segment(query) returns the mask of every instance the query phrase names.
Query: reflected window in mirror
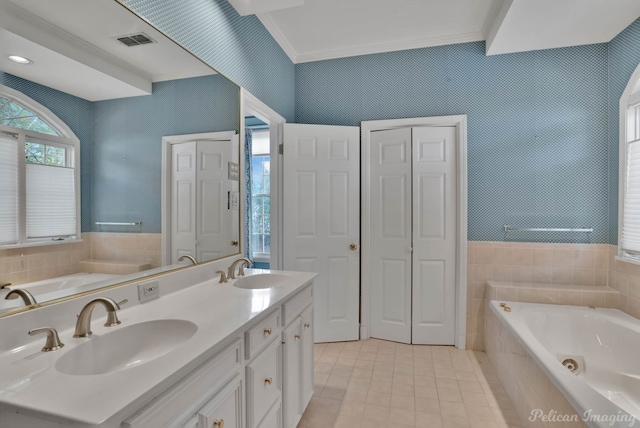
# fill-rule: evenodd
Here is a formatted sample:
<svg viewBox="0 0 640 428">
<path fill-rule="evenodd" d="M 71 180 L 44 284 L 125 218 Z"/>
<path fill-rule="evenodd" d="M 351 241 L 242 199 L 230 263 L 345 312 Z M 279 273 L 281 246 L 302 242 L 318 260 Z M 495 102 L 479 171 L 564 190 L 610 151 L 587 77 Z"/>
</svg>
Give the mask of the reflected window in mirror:
<svg viewBox="0 0 640 428">
<path fill-rule="evenodd" d="M 25 95 L 10 88 L 0 86 L 0 201 L 0 247 L 17 246 L 75 239 L 79 234 L 79 201 L 77 184 L 79 180 L 79 142 L 67 126 L 47 109 Z"/>
<path fill-rule="evenodd" d="M 259 129 L 257 130 L 252 130 L 252 154 L 251 177 L 252 210 L 251 233 L 251 249 L 255 267 L 262 268 L 268 268 L 270 260 L 270 137 L 268 129 Z"/>
</svg>

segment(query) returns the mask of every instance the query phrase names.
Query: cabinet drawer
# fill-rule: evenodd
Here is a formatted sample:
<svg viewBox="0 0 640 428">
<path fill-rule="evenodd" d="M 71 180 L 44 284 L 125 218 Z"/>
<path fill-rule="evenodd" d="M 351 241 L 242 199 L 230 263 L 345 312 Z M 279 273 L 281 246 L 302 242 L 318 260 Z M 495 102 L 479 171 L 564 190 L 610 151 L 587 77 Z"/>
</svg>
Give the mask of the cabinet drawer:
<svg viewBox="0 0 640 428">
<path fill-rule="evenodd" d="M 280 399 L 282 390 L 281 381 L 281 341 L 279 336 L 253 361 L 247 365 L 247 406 L 248 428 L 254 428 L 276 401 Z"/>
<path fill-rule="evenodd" d="M 283 325 L 287 325 L 291 322 L 308 306 L 312 303 L 313 295 L 313 287 L 314 286 L 310 285 L 303 290 L 283 304 Z"/>
<path fill-rule="evenodd" d="M 242 428 L 243 413 L 242 406 L 242 394 L 243 394 L 241 377 L 237 376 L 234 380 L 218 393 L 198 411 L 198 428 Z"/>
<path fill-rule="evenodd" d="M 152 401 L 152 402 L 122 423 L 122 427 L 142 428 L 166 426 L 172 421 L 183 420 L 194 415 L 199 408 L 218 390 L 232 378 L 240 373 L 241 365 L 241 341 L 237 340 L 184 378 Z"/>
<path fill-rule="evenodd" d="M 249 330 L 245 333 L 246 341 L 246 359 L 250 359 L 255 356 L 270 343 L 274 337 L 279 337 L 281 331 L 280 324 L 281 314 L 279 309 L 274 312 L 256 326 Z"/>
</svg>

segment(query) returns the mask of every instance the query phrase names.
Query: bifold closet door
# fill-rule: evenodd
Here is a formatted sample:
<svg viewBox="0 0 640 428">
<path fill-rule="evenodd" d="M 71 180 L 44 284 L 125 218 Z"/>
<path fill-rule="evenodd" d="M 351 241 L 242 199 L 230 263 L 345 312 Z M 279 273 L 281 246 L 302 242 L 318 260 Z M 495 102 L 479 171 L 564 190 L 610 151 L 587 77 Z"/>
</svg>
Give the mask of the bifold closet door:
<svg viewBox="0 0 640 428">
<path fill-rule="evenodd" d="M 455 315 L 456 251 L 457 191 L 456 148 L 457 144 L 455 127 L 412 127 L 413 165 L 413 209 L 412 234 L 413 238 L 412 281 L 412 344 L 453 345 L 455 340 Z"/>
<path fill-rule="evenodd" d="M 370 252 L 371 312 L 371 337 L 411 344 L 411 265 L 412 261 L 411 210 L 411 161 L 411 128 L 377 131 L 371 133 L 370 186 Z"/>
<path fill-rule="evenodd" d="M 284 209 L 283 248 L 285 270 L 318 272 L 318 276 L 314 281 L 315 342 L 327 342 L 357 340 L 359 336 L 359 318 L 360 212 L 359 208 L 360 166 L 360 154 L 359 127 L 293 124 L 284 124 L 284 167 L 283 204 Z"/>
<path fill-rule="evenodd" d="M 455 318 L 455 274 L 456 252 L 456 127 L 413 127 L 371 132 L 370 141 L 370 236 L 369 261 L 371 296 L 371 337 L 405 343 L 424 344 L 454 344 Z"/>
</svg>

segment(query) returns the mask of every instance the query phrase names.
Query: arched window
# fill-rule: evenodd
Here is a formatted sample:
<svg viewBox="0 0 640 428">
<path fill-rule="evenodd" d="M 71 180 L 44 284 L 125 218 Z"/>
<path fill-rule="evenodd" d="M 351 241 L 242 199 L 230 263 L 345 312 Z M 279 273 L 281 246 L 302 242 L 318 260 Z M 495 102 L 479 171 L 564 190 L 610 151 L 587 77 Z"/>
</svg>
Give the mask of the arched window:
<svg viewBox="0 0 640 428">
<path fill-rule="evenodd" d="M 12 247 L 66 241 L 80 236 L 79 169 L 79 141 L 70 128 L 48 109 L 25 95 L 10 88 L 0 85 L 0 198 L 3 202 L 0 206 L 0 247 Z"/>
</svg>

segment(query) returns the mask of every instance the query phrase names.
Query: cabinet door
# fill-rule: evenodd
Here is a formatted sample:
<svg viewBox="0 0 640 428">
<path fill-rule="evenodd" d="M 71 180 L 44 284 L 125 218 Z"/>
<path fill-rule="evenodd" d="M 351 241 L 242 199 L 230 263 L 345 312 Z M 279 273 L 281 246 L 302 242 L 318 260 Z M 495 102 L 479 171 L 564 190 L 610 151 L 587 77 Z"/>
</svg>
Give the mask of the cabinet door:
<svg viewBox="0 0 640 428">
<path fill-rule="evenodd" d="M 198 412 L 198 428 L 242 428 L 243 411 L 242 408 L 242 378 L 238 376 L 203 406 Z"/>
<path fill-rule="evenodd" d="M 275 402 L 280 400 L 282 393 L 282 349 L 281 340 L 278 336 L 267 348 L 247 365 L 247 428 L 255 428 Z"/>
<path fill-rule="evenodd" d="M 302 322 L 302 318 L 298 317 L 293 323 L 284 330 L 283 335 L 283 401 L 284 427 L 287 428 L 295 427 L 301 416 L 300 407 L 300 389 L 301 383 L 300 372 L 301 366 Z"/>
<path fill-rule="evenodd" d="M 258 426 L 257 428 L 282 428 L 282 405 L 279 400 L 270 410 Z"/>
<path fill-rule="evenodd" d="M 299 395 L 300 403 L 300 414 L 303 414 L 309 402 L 313 395 L 314 389 L 314 317 L 313 306 L 309 306 L 301 315 L 302 320 L 301 349 L 301 365 L 300 369 L 301 373 L 301 390 Z"/>
</svg>

